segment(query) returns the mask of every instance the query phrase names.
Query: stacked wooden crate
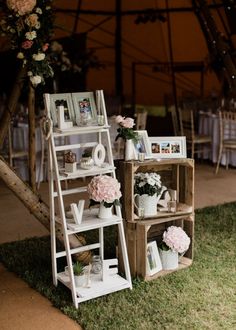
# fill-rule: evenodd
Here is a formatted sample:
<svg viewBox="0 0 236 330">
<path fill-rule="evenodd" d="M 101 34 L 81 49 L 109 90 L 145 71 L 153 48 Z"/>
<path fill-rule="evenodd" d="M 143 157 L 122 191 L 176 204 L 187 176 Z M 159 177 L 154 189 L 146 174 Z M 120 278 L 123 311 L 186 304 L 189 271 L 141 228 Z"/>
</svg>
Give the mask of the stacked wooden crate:
<svg viewBox="0 0 236 330">
<path fill-rule="evenodd" d="M 162 270 L 151 276 L 147 274 L 146 268 L 147 244 L 152 241 L 156 241 L 158 245 L 161 241 L 163 232 L 170 226 L 173 225 L 182 227 L 190 238 L 191 242 L 190 246 L 184 257 L 180 258 L 178 270 L 190 266 L 192 262 L 193 258 L 194 228 L 194 159 L 164 159 L 162 160 L 147 160 L 143 162 L 133 161 L 125 162 L 121 162 L 119 173 L 123 191 L 123 200 L 122 205 L 123 217 L 125 220 L 125 231 L 130 267 L 132 276 L 141 277 L 147 281 L 166 274 L 172 271 Z M 134 174 L 140 172 L 155 172 L 161 175 L 162 184 L 168 188 L 177 191 L 177 210 L 174 214 L 166 211 L 157 211 L 156 216 L 140 219 L 135 209 L 134 202 Z"/>
</svg>

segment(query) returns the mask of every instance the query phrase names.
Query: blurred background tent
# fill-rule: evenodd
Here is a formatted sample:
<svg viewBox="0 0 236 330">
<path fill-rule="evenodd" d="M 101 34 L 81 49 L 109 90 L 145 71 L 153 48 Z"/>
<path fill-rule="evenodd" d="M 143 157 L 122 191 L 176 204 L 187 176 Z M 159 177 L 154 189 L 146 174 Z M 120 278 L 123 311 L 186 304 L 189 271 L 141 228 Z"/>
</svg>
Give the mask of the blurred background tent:
<svg viewBox="0 0 236 330">
<path fill-rule="evenodd" d="M 61 43 L 72 63 L 75 70 L 61 72 L 53 87 L 56 92 L 77 91 L 103 89 L 107 98 L 118 99 L 122 104 L 147 106 L 149 111 L 149 115 L 163 115 L 163 105 L 172 104 L 176 105 L 183 100 L 200 100 L 210 101 L 224 97 L 234 95 L 235 62 L 236 6 L 234 0 L 153 0 L 137 1 L 123 0 L 98 1 L 82 0 L 56 0 L 52 2 L 55 9 L 55 39 Z M 14 70 L 6 65 L 6 57 L 4 53 L 9 47 L 7 39 L 1 38 L 0 49 L 3 52 L 1 56 L 1 72 L 6 72 L 4 80 L 14 80 Z M 4 89 L 12 84 L 2 80 L 0 87 Z"/>
</svg>

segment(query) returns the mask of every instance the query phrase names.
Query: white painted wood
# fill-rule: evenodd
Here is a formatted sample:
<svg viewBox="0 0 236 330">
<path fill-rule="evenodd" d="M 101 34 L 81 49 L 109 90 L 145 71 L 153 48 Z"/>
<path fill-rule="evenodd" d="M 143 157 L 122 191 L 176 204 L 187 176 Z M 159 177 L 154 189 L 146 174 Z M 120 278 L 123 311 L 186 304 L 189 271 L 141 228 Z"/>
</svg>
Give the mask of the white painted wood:
<svg viewBox="0 0 236 330">
<path fill-rule="evenodd" d="M 73 126 L 72 128 L 62 129 L 54 127 L 54 132 L 50 135 L 49 142 L 49 180 L 50 202 L 51 230 L 51 244 L 52 258 L 53 280 L 54 285 L 57 285 L 58 280 L 68 287 L 71 291 L 73 302 L 77 309 L 80 302 L 86 301 L 103 295 L 128 288 L 132 289 L 132 285 L 129 266 L 120 206 L 115 206 L 115 214 L 110 219 L 98 219 L 98 208 L 93 208 L 84 210 L 84 200 L 81 200 L 77 206 L 76 202 L 71 203 L 71 211 L 73 215 L 74 223 L 70 222 L 66 215 L 64 200 L 64 196 L 86 191 L 86 186 L 72 189 L 63 190 L 61 186 L 61 182 L 68 179 L 75 179 L 79 178 L 90 177 L 101 174 L 109 174 L 115 178 L 115 169 L 113 160 L 112 151 L 104 99 L 103 92 L 101 90 L 97 92 L 97 102 L 99 102 L 99 114 L 104 116 L 104 126 L 87 126 L 83 127 Z M 106 140 L 106 162 L 87 170 L 78 168 L 72 173 L 66 173 L 64 168 L 59 168 L 57 157 L 57 152 L 61 152 L 67 150 L 84 148 L 88 146 L 95 147 Z M 78 253 L 92 250 L 99 249 L 99 254 L 104 264 L 104 276 L 100 275 L 89 273 L 84 287 L 76 287 L 74 273 L 73 275 L 72 255 Z M 104 228 L 113 225 L 118 227 L 121 249 L 125 270 L 125 277 L 118 275 L 118 267 L 110 268 L 110 266 L 114 265 L 118 266 L 118 259 L 104 260 Z M 86 232 L 90 230 L 99 230 L 99 236 L 98 242 L 75 248 L 70 248 L 69 239 L 70 235 Z M 60 220 L 63 230 L 65 250 L 57 252 L 56 247 L 55 220 L 55 200 L 57 199 L 60 216 Z M 92 133 L 97 137 L 93 142 L 70 144 L 64 142 L 56 146 L 54 141 L 63 140 L 62 137 L 68 137 L 74 135 L 91 134 Z M 68 269 L 67 274 L 57 272 L 57 265 L 58 259 L 66 256 Z M 48 117 L 51 118 L 51 97 L 49 93 L 45 97 L 45 104 L 47 111 Z"/>
</svg>

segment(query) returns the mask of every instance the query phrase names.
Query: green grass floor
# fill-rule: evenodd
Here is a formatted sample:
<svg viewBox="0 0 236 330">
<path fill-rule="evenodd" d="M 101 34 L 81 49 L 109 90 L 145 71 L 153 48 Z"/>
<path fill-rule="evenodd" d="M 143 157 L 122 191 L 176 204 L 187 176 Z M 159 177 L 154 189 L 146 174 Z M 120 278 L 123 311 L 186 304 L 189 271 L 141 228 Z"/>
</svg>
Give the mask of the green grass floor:
<svg viewBox="0 0 236 330">
<path fill-rule="evenodd" d="M 145 282 L 137 279 L 133 279 L 133 290 L 125 290 L 117 292 L 80 304 L 79 308 L 75 309 L 72 303 L 70 291 L 62 285 L 54 287 L 52 283 L 50 253 L 50 237 L 36 238 L 0 245 L 0 261 L 10 270 L 16 273 L 32 287 L 47 297 L 57 308 L 76 321 L 85 329 L 111 329 L 115 330 L 130 329 L 169 329 L 173 330 L 178 329 L 228 329 L 236 329 L 236 202 L 224 205 L 202 209 L 196 211 L 194 252 L 194 261 L 191 267 L 168 275 L 149 282 Z"/>
</svg>

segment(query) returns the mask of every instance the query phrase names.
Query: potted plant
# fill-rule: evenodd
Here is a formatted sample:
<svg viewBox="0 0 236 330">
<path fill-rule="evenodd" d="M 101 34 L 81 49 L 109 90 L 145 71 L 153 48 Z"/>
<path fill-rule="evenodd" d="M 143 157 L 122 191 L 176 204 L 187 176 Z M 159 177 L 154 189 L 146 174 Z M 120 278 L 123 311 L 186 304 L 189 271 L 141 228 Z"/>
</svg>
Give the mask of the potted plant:
<svg viewBox="0 0 236 330">
<path fill-rule="evenodd" d="M 169 270 L 178 268 L 178 263 L 179 255 L 183 256 L 184 253 L 188 250 L 190 243 L 190 239 L 189 237 L 184 230 L 180 227 L 175 226 L 171 226 L 167 228 L 167 229 L 163 234 L 163 238 L 161 243 L 159 247 L 160 255 L 162 262 L 163 269 Z"/>
<path fill-rule="evenodd" d="M 90 182 L 87 187 L 87 189 L 90 199 L 90 206 L 98 203 L 100 204 L 98 216 L 100 218 L 112 218 L 112 209 L 113 205 L 119 205 L 119 200 L 121 196 L 120 185 L 117 179 L 107 175 L 101 175 L 99 176 L 95 176 Z"/>
<path fill-rule="evenodd" d="M 73 270 L 75 281 L 76 286 L 83 286 L 85 282 L 84 267 L 82 263 L 78 261 L 76 261 L 73 265 Z"/>
<path fill-rule="evenodd" d="M 76 171 L 77 169 L 76 154 L 74 153 L 70 150 L 69 151 L 65 153 L 64 157 L 65 169 L 66 172 L 70 172 L 72 173 Z"/>
<path fill-rule="evenodd" d="M 80 162 L 80 167 L 84 169 L 91 169 L 94 165 L 94 161 L 92 157 L 92 149 L 86 148 L 88 149 L 85 149 L 82 155 Z"/>
<path fill-rule="evenodd" d="M 164 186 L 162 184 L 160 175 L 154 172 L 142 172 L 134 174 L 134 203 L 137 209 L 143 209 L 144 216 L 155 216 L 157 213 L 157 204 L 163 192 L 168 189 Z"/>
</svg>

